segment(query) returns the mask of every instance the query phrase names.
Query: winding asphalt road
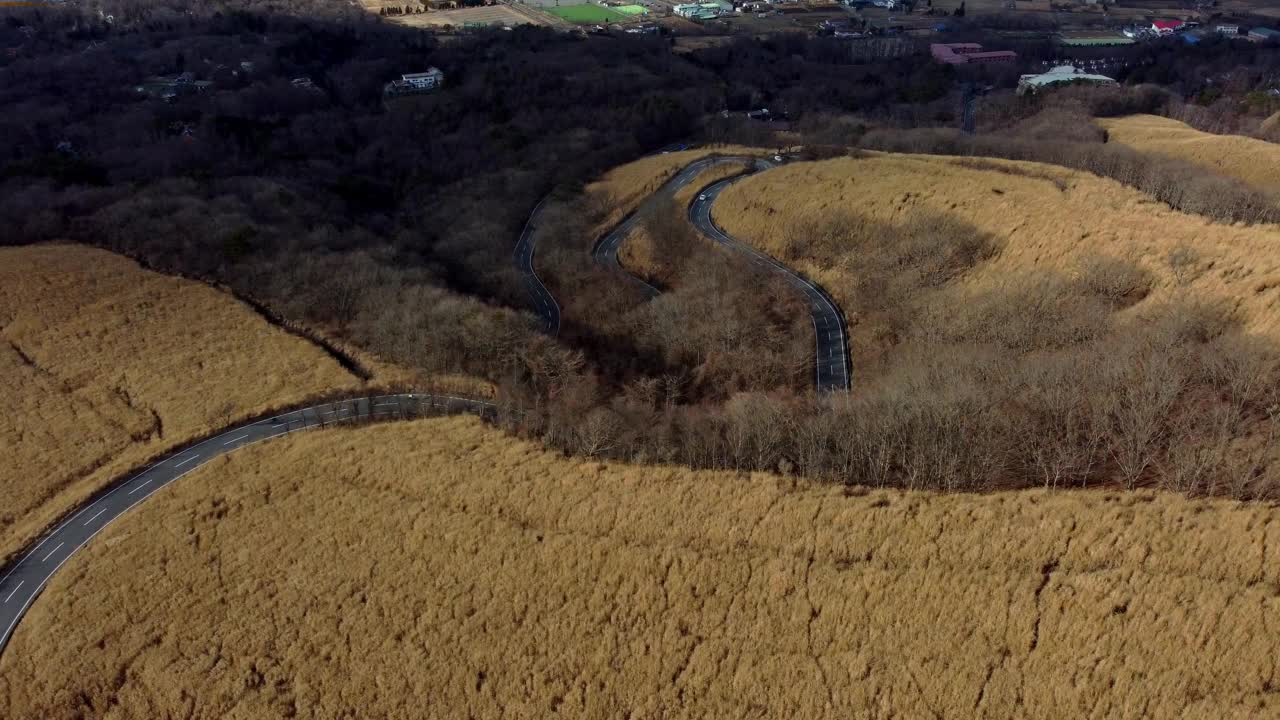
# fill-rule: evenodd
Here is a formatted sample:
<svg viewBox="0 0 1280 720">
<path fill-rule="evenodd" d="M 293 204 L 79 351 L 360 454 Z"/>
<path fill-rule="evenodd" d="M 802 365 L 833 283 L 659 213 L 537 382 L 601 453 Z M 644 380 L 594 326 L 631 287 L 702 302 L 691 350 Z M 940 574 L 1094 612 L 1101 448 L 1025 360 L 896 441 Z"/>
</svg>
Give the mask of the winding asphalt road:
<svg viewBox="0 0 1280 720">
<path fill-rule="evenodd" d="M 553 336 L 559 335 L 560 326 L 560 308 L 551 293 L 537 276 L 533 264 L 535 247 L 534 238 L 538 220 L 547 200 L 545 197 L 534 209 L 526 223 L 517 241 L 513 255 L 515 264 L 532 299 L 534 308 L 542 319 L 544 332 Z"/>
<path fill-rule="evenodd" d="M 660 290 L 622 267 L 618 255 L 622 243 L 629 235 L 639 222 L 639 210 L 629 214 L 612 230 L 597 242 L 593 250 L 593 258 L 598 265 L 610 269 L 636 283 L 641 287 L 650 300 L 660 294 Z M 702 158 L 687 165 L 660 187 L 653 195 L 664 193 L 674 193 L 689 184 L 703 171 L 720 164 L 741 163 L 751 158 L 743 157 L 717 157 Z"/>
<path fill-rule="evenodd" d="M 492 403 L 468 398 L 422 394 L 398 394 L 348 399 L 292 411 L 239 425 L 216 436 L 186 446 L 140 472 L 114 484 L 100 493 L 36 541 L 0 574 L 0 654 L 4 650 L 16 626 L 53 574 L 82 547 L 114 520 L 161 489 L 215 458 L 252 444 L 298 431 L 320 428 L 346 422 L 389 420 L 435 414 L 461 413 L 492 414 L 496 408 Z"/>
<path fill-rule="evenodd" d="M 773 258 L 730 236 L 715 224 L 711 216 L 711 209 L 720 192 L 746 175 L 721 180 L 701 191 L 689 208 L 689 221 L 709 238 L 748 257 L 749 261 L 762 269 L 782 275 L 786 282 L 803 294 L 809 307 L 815 333 L 815 386 L 820 393 L 847 392 L 850 388 L 849 356 L 845 321 L 836 304 L 820 286 Z M 627 277 L 643 286 L 651 299 L 661 292 L 622 267 L 618 258 L 619 247 L 638 222 L 638 213 L 633 212 L 597 244 L 593 251 L 595 262 Z M 657 191 L 673 193 L 693 181 L 700 173 L 718 164 L 754 162 L 753 173 L 773 168 L 774 163 L 762 158 L 729 156 L 705 158 L 685 167 Z"/>
<path fill-rule="evenodd" d="M 778 274 L 790 285 L 803 294 L 810 311 L 815 333 L 816 352 L 815 369 L 815 384 L 819 392 L 848 392 L 850 387 L 848 346 L 844 319 L 836 304 L 822 288 L 777 260 L 734 238 L 716 225 L 712 217 L 712 207 L 721 192 L 742 177 L 736 177 L 717 182 L 702 190 L 690 205 L 688 218 L 702 233 L 720 244 L 745 255 L 752 264 L 764 270 Z M 757 170 L 766 169 L 771 165 L 758 161 Z"/>
</svg>

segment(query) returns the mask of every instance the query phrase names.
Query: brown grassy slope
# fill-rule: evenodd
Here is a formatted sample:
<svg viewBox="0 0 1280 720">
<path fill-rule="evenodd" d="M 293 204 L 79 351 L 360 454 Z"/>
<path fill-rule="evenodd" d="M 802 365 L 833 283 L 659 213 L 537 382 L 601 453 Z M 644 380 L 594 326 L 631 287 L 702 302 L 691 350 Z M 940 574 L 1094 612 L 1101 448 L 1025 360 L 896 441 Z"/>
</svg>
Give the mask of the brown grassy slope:
<svg viewBox="0 0 1280 720">
<path fill-rule="evenodd" d="M 661 250 L 660 244 L 655 241 L 645 223 L 640 223 L 631 233 L 619 248 L 619 258 L 623 267 L 652 283 L 666 284 L 681 270 L 674 261 L 680 259 L 670 257 Z M 687 209 L 695 194 L 706 187 L 720 180 L 740 174 L 744 171 L 745 166 L 737 164 L 725 164 L 714 166 L 698 174 L 693 181 L 672 195 L 673 210 L 679 215 L 677 222 L 687 222 Z"/>
<path fill-rule="evenodd" d="M 1220 301 L 1236 311 L 1245 329 L 1280 339 L 1280 228 L 1273 226 L 1232 227 L 1176 212 L 1121 184 L 1085 173 L 1042 164 L 997 160 L 967 160 L 928 156 L 883 155 L 859 159 L 848 158 L 790 165 L 748 178 L 723 193 L 715 208 L 715 219 L 731 233 L 799 266 L 824 284 L 839 298 L 849 276 L 857 271 L 857 257 L 848 255 L 835 264 L 822 239 L 805 232 L 809 224 L 846 210 L 878 222 L 899 225 L 923 216 L 944 217 L 968 224 L 1000 245 L 998 255 L 964 274 L 956 291 L 962 295 L 996 287 L 1031 271 L 1077 272 L 1080 261 L 1099 256 L 1130 260 L 1153 276 L 1151 291 L 1139 305 L 1156 305 L 1182 292 L 1207 301 Z"/>
<path fill-rule="evenodd" d="M 1109 140 L 1140 151 L 1169 156 L 1213 169 L 1218 172 L 1245 182 L 1262 191 L 1280 194 L 1280 145 L 1240 135 L 1220 135 L 1197 130 L 1179 121 L 1155 115 L 1134 115 L 1125 117 L 1097 119 L 1098 123 L 1108 131 Z"/>
<path fill-rule="evenodd" d="M 0 441 L 5 461 L 0 473 L 0 558 L 10 554 L 58 516 L 123 472 L 157 453 L 234 420 L 325 391 L 356 388 L 360 382 L 318 348 L 267 323 L 245 305 L 204 285 L 144 271 L 127 258 L 80 246 L 36 246 L 0 249 L 0 376 L 9 410 L 0 417 Z"/>
<path fill-rule="evenodd" d="M 0 716 L 8 718 L 111 718 L 445 717 L 1063 718 L 1276 717 L 1274 684 L 1280 639 L 1266 628 L 1277 613 L 1280 570 L 1267 553 L 1280 539 L 1276 508 L 1145 494 L 1023 492 L 976 496 L 792 487 L 776 477 L 579 463 L 507 438 L 472 419 L 456 418 L 306 434 L 249 448 L 194 473 L 118 522 L 64 568 L 22 624 L 0 662 Z"/>
</svg>

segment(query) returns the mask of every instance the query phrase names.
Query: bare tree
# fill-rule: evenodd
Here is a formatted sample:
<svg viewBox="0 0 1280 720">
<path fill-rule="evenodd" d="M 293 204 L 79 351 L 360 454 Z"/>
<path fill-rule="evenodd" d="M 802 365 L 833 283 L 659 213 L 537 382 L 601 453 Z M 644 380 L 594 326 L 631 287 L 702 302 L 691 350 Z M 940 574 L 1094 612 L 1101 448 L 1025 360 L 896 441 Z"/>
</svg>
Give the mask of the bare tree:
<svg viewBox="0 0 1280 720">
<path fill-rule="evenodd" d="M 1108 389 L 1114 399 L 1111 409 L 1111 453 L 1126 487 L 1132 489 L 1138 481 L 1155 463 L 1168 428 L 1166 421 L 1174 403 L 1181 394 L 1187 379 L 1179 352 L 1173 347 L 1148 344 L 1121 356 L 1116 362 Z"/>
<path fill-rule="evenodd" d="M 597 407 L 590 410 L 580 423 L 575 424 L 579 451 L 590 458 L 606 454 L 615 448 L 622 431 L 622 424 L 616 414 L 608 408 Z"/>
</svg>

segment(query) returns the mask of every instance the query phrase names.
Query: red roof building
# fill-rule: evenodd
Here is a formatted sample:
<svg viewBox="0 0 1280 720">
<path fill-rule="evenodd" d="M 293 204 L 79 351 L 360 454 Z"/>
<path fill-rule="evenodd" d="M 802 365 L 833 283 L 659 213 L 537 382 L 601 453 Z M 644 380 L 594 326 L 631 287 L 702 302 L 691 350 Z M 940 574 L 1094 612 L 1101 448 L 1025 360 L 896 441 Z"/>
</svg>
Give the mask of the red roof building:
<svg viewBox="0 0 1280 720">
<path fill-rule="evenodd" d="M 1152 22 L 1152 29 L 1156 32 L 1162 34 L 1171 34 L 1183 26 L 1184 22 L 1176 20 L 1157 20 Z"/>
</svg>

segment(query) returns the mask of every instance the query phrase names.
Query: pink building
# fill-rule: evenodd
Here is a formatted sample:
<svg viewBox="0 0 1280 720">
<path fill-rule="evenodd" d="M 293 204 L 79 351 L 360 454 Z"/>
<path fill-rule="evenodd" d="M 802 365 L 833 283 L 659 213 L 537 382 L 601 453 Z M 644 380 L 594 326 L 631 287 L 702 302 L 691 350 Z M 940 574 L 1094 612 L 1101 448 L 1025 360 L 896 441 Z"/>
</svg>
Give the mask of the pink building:
<svg viewBox="0 0 1280 720">
<path fill-rule="evenodd" d="M 1017 54 L 1012 51 L 984 51 L 981 44 L 973 43 L 953 43 L 947 44 L 935 43 L 930 45 L 931 54 L 935 60 L 941 63 L 954 65 L 971 64 L 1013 62 L 1017 61 Z"/>
</svg>

